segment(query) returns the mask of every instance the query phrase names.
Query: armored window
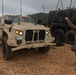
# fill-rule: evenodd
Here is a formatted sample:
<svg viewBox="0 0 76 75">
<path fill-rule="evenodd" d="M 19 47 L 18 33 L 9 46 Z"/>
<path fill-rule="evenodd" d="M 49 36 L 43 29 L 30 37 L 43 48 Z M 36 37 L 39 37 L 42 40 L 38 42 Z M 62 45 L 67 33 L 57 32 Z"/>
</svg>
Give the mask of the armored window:
<svg viewBox="0 0 76 75">
<path fill-rule="evenodd" d="M 20 20 L 18 16 L 9 16 L 8 19 L 13 21 L 14 22 L 19 22 Z"/>
<path fill-rule="evenodd" d="M 22 17 L 24 22 L 26 22 L 31 23 L 32 22 L 30 18 L 26 17 Z"/>
</svg>

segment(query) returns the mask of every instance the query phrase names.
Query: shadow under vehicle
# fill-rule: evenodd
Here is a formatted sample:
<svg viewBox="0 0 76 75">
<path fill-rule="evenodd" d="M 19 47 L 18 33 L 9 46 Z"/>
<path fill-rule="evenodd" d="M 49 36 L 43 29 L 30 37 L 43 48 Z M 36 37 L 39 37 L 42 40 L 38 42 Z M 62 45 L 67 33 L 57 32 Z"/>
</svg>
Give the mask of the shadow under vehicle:
<svg viewBox="0 0 76 75">
<path fill-rule="evenodd" d="M 51 46 L 56 44 L 51 42 L 53 42 L 55 38 L 51 36 L 50 29 L 42 25 L 37 24 L 38 22 L 38 20 L 36 24 L 32 23 L 30 18 L 28 17 L 13 15 L 5 15 L 2 19 L 1 17 L 0 27 L 1 31 L 0 33 L 3 33 L 1 34 L 0 35 L 2 37 L 0 37 L 2 41 L 2 46 L 3 56 L 5 60 L 11 59 L 10 58 L 11 56 L 13 51 L 16 51 L 24 48 L 28 49 L 32 48 L 36 48 L 40 51 L 38 52 L 44 53 L 48 52 L 50 50 L 50 46 Z"/>
</svg>

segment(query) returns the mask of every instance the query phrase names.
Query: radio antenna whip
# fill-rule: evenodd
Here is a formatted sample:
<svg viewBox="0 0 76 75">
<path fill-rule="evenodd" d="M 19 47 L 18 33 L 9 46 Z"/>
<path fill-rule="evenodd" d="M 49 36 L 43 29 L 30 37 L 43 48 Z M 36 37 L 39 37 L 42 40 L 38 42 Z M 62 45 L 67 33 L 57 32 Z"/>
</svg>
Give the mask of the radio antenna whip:
<svg viewBox="0 0 76 75">
<path fill-rule="evenodd" d="M 20 0 L 20 15 L 22 15 L 22 0 Z"/>
<path fill-rule="evenodd" d="M 70 2 L 70 9 L 72 5 L 72 0 Z"/>
<path fill-rule="evenodd" d="M 2 16 L 4 16 L 4 1 L 2 0 Z"/>
</svg>

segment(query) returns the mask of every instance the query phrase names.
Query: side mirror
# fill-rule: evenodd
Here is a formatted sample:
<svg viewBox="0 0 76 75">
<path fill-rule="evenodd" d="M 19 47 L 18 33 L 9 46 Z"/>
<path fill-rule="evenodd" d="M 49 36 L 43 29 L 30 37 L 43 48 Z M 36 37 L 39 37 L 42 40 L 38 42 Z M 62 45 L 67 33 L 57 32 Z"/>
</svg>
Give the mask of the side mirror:
<svg viewBox="0 0 76 75">
<path fill-rule="evenodd" d="M 2 17 L 1 22 L 3 25 L 4 23 L 4 19 Z"/>
<path fill-rule="evenodd" d="M 8 25 L 12 24 L 12 20 L 4 20 L 5 25 L 6 24 L 10 24 Z"/>
<path fill-rule="evenodd" d="M 42 24 L 42 20 L 38 19 L 37 22 L 37 24 Z"/>
</svg>

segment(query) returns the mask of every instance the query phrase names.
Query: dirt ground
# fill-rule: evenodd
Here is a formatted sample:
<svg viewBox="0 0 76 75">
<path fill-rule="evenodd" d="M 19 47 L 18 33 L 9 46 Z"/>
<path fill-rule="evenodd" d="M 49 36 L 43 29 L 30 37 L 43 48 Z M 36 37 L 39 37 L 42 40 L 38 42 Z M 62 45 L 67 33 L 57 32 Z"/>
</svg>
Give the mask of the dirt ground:
<svg viewBox="0 0 76 75">
<path fill-rule="evenodd" d="M 66 45 L 58 47 L 55 47 L 51 48 L 49 52 L 44 54 L 39 53 L 38 51 L 34 49 L 28 50 L 23 50 L 17 51 L 13 53 L 13 58 L 10 59 L 12 60 L 7 61 L 3 60 L 2 54 L 2 50 L 0 45 L 0 75 L 76 75 L 75 67 L 76 68 L 75 62 L 76 60 L 75 53 L 70 50 L 70 45 L 66 44 Z"/>
</svg>

